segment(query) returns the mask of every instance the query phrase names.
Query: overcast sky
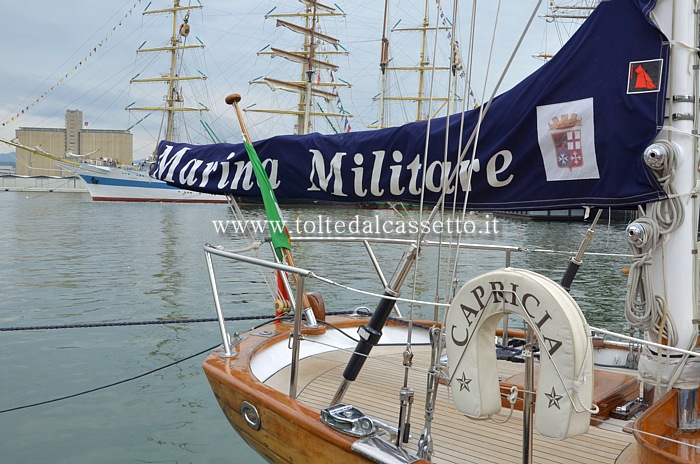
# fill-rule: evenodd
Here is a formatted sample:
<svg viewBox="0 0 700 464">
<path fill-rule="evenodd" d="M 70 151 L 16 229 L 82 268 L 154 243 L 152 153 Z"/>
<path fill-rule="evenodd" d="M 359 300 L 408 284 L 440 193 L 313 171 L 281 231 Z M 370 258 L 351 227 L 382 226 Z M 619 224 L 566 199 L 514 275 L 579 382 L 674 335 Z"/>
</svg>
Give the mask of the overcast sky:
<svg viewBox="0 0 700 464">
<path fill-rule="evenodd" d="M 53 0 L 32 0 L 30 9 L 22 2 L 3 2 L 3 26 L 6 46 L 0 47 L 0 60 L 4 63 L 0 92 L 0 137 L 12 139 L 18 127 L 63 127 L 66 109 L 81 109 L 91 129 L 128 129 L 147 114 L 124 111 L 129 104 L 152 105 L 162 101 L 163 88 L 156 84 L 128 84 L 134 76 L 153 77 L 168 70 L 166 62 L 149 54 L 134 51 L 145 42 L 144 48 L 163 45 L 169 36 L 171 26 L 165 15 L 142 15 L 149 1 L 130 0 L 57 2 Z M 184 86 L 185 95 L 212 109 L 206 120 L 219 141 L 240 142 L 240 128 L 233 112 L 224 103 L 225 95 L 235 92 L 243 96 L 242 106 L 281 107 L 283 98 L 295 98 L 288 93 L 248 83 L 262 75 L 299 80 L 300 67 L 283 59 L 256 53 L 268 46 L 294 50 L 298 36 L 285 28 L 275 27 L 275 19 L 265 19 L 265 13 L 299 12 L 303 6 L 298 1 L 200 0 L 205 9 L 191 11 L 190 23 L 192 28 L 188 43 L 205 42 L 204 53 L 192 54 L 185 73 L 207 74 L 206 92 Z M 333 77 L 352 84 L 352 88 L 339 88 L 342 107 L 355 116 L 348 119 L 353 131 L 365 129 L 377 119 L 377 103 L 371 99 L 379 93 L 379 58 L 384 2 L 380 0 L 327 0 L 326 4 L 341 7 L 346 16 L 324 21 L 324 31 L 338 38 L 349 54 L 333 58 L 340 68 Z M 489 82 L 484 81 L 497 0 L 479 0 L 474 73 L 471 84 L 478 101 L 492 89 L 537 0 L 503 0 L 498 24 L 496 50 L 489 73 Z M 543 63 L 531 56 L 558 44 L 557 34 L 538 17 L 501 89 L 506 90 Z M 391 32 L 390 40 L 395 65 L 416 65 L 421 47 L 419 33 Z M 391 1 L 389 28 L 416 27 L 422 20 L 426 4 L 421 0 Z M 152 149 L 160 123 L 160 114 L 154 113 L 131 129 L 134 134 L 135 159 L 144 158 Z M 247 111 L 246 116 L 249 131 L 254 139 L 294 131 L 290 123 Z M 466 61 L 472 1 L 462 0 L 457 22 L 462 58 Z M 441 31 L 426 44 L 428 56 L 444 57 L 449 41 L 446 31 Z M 408 96 L 412 79 L 398 74 L 393 81 L 392 94 Z M 415 117 L 411 109 L 393 108 L 392 123 L 401 123 Z M 149 10 L 164 8 L 173 3 L 167 0 L 151 0 Z M 440 5 L 447 18 L 452 18 L 453 3 L 445 1 Z M 436 2 L 429 0 L 429 14 L 433 19 L 437 13 Z M 188 135 L 207 135 L 201 123 Z M 539 13 L 546 13 L 547 1 L 543 1 Z M 3 145 L 0 152 L 12 151 Z"/>
</svg>

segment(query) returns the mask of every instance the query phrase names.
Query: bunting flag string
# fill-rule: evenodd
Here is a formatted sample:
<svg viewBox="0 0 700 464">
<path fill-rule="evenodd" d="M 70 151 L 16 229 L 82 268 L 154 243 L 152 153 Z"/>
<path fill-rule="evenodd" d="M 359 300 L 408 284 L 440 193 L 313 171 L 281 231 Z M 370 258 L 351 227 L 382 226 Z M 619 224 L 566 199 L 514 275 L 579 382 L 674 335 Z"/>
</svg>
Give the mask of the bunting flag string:
<svg viewBox="0 0 700 464">
<path fill-rule="evenodd" d="M 343 132 L 350 132 L 352 128 L 349 121 L 350 112 L 344 109 L 341 99 L 338 87 L 336 84 L 335 78 L 332 70 L 328 70 L 330 81 L 333 84 L 332 89 L 332 93 L 336 94 L 336 99 L 334 101 L 339 114 L 343 114 L 341 119 L 343 124 Z M 321 85 L 321 72 L 317 72 L 317 85 Z M 327 117 L 326 118 L 334 132 L 337 133 L 336 129 Z M 316 29 L 319 33 L 323 33 L 319 24 Z M 346 50 L 341 45 L 340 47 Z M 343 81 L 348 85 L 347 82 Z"/>
<path fill-rule="evenodd" d="M 142 0 L 137 0 L 129 10 L 110 31 L 107 35 L 103 38 L 93 47 L 87 53 L 75 66 L 67 72 L 53 85 L 28 105 L 15 114 L 9 117 L 0 124 L 0 126 L 4 127 L 9 125 L 25 114 L 44 99 L 52 93 L 71 76 L 78 71 L 80 67 L 102 48 L 118 27 L 122 26 L 122 21 L 132 15 L 134 10 Z"/>
<path fill-rule="evenodd" d="M 349 116 L 350 114 L 343 106 L 338 88 L 334 84 L 333 88 L 333 92 L 337 95 L 337 99 L 335 101 L 338 112 L 344 115 L 342 118 L 343 124 L 343 132 L 350 132 L 352 128 L 349 122 Z M 330 76 L 331 82 L 335 84 L 335 79 L 332 71 L 330 71 Z"/>
</svg>

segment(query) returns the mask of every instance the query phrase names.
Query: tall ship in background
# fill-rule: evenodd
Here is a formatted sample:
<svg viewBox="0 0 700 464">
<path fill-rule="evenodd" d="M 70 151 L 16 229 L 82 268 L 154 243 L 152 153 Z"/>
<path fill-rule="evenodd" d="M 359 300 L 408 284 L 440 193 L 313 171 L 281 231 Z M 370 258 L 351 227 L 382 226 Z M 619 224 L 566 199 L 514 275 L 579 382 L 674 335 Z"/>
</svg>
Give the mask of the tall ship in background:
<svg viewBox="0 0 700 464">
<path fill-rule="evenodd" d="M 329 133 L 347 132 L 351 130 L 350 122 L 351 114 L 343 108 L 337 89 L 350 86 L 337 76 L 339 67 L 331 62 L 330 56 L 347 54 L 338 40 L 322 32 L 321 19 L 344 16 L 338 9 L 309 1 L 300 13 L 268 13 L 267 17 L 276 19 L 276 27 L 284 27 L 302 39 L 299 50 L 290 51 L 268 46 L 258 54 L 285 59 L 301 66 L 301 78 L 297 81 L 268 77 L 253 80 L 253 84 L 265 83 L 273 90 L 281 90 L 298 95 L 297 103 L 289 108 L 279 105 L 269 109 L 247 108 L 249 112 L 294 116 L 293 134 L 303 134 L 319 130 Z M 149 177 L 148 170 L 155 159 L 155 155 L 139 165 L 126 168 L 106 165 L 102 162 L 86 161 L 78 164 L 59 163 L 61 167 L 76 173 L 84 180 L 93 200 L 106 201 L 209 202 L 228 202 L 225 196 L 200 193 L 173 187 L 162 181 Z M 188 44 L 190 29 L 188 22 L 190 10 L 202 6 L 181 6 L 176 0 L 172 8 L 144 12 L 144 14 L 168 13 L 173 16 L 173 30 L 169 45 L 139 50 L 137 52 L 164 52 L 170 55 L 169 73 L 154 78 L 135 78 L 130 81 L 137 84 L 164 83 L 168 87 L 163 106 L 127 107 L 129 111 L 147 112 L 146 117 L 152 112 L 163 112 L 163 134 L 158 138 L 170 141 L 185 141 L 184 114 L 188 112 L 207 112 L 206 106 L 186 106 L 182 82 L 204 81 L 207 77 L 201 72 L 190 75 L 181 75 L 183 56 L 186 50 L 203 48 L 203 44 Z M 220 141 L 211 127 L 203 121 L 199 121 L 212 142 Z"/>
<path fill-rule="evenodd" d="M 374 99 L 378 107 L 377 120 L 369 126 L 375 128 L 390 127 L 414 121 L 421 121 L 458 112 L 457 103 L 464 101 L 469 108 L 476 106 L 476 98 L 468 81 L 468 77 L 460 56 L 459 43 L 452 38 L 455 11 L 444 11 L 439 2 L 436 9 L 429 0 L 425 1 L 421 24 L 405 25 L 403 18 L 396 20 L 390 10 L 393 2 L 385 0 L 381 44 L 379 93 Z M 415 56 L 415 50 L 419 50 L 419 56 Z M 469 95 L 467 99 L 463 99 L 463 94 Z"/>
<path fill-rule="evenodd" d="M 201 72 L 195 75 L 182 75 L 184 54 L 188 51 L 205 47 L 202 43 L 189 43 L 190 29 L 189 19 L 191 10 L 200 9 L 201 5 L 181 6 L 179 0 L 174 0 L 173 7 L 159 10 L 144 11 L 143 15 L 160 14 L 168 14 L 172 16 L 172 34 L 167 45 L 150 48 L 138 48 L 137 53 L 164 53 L 169 55 L 169 72 L 156 77 L 134 77 L 130 82 L 137 84 L 160 83 L 165 85 L 167 89 L 162 105 L 146 106 L 139 107 L 132 104 L 125 108 L 129 111 L 145 113 L 144 119 L 154 112 L 159 112 L 163 114 L 161 138 L 168 140 L 185 140 L 186 125 L 184 114 L 193 112 L 200 113 L 210 111 L 206 106 L 186 106 L 183 82 L 204 81 L 207 77 Z M 56 162 L 62 168 L 74 172 L 83 179 L 93 200 L 98 201 L 171 202 L 218 203 L 227 202 L 224 196 L 197 193 L 173 187 L 164 182 L 153 179 L 148 175 L 148 171 L 155 158 L 152 156 L 143 162 L 129 167 L 111 165 L 103 160 L 83 160 L 79 165 Z M 208 124 L 201 120 L 203 127 L 217 140 Z M 137 125 L 142 119 L 133 124 Z"/>
<path fill-rule="evenodd" d="M 287 29 L 286 42 L 291 49 L 282 49 L 272 44 L 268 44 L 258 52 L 258 56 L 269 56 L 272 60 L 285 59 L 290 63 L 286 66 L 278 62 L 277 71 L 272 71 L 268 75 L 257 77 L 249 82 L 251 86 L 265 84 L 276 94 L 263 109 L 254 104 L 244 108 L 245 112 L 253 114 L 255 118 L 272 117 L 280 121 L 278 126 L 282 133 L 300 135 L 313 132 L 328 133 L 348 132 L 352 129 L 350 121 L 353 116 L 343 105 L 340 90 L 352 85 L 341 78 L 340 67 L 336 62 L 338 57 L 350 55 L 348 51 L 342 44 L 340 40 L 326 32 L 326 25 L 347 15 L 337 6 L 331 7 L 312 0 L 300 2 L 304 5 L 300 11 L 290 12 L 278 12 L 276 6 L 265 15 L 265 19 L 274 19 L 276 29 Z M 285 95 L 277 95 L 279 89 Z M 296 75 L 299 79 L 289 79 Z"/>
<path fill-rule="evenodd" d="M 558 44 L 557 51 L 571 37 L 592 12 L 599 4 L 601 0 L 561 0 L 549 2 L 547 14 L 541 17 L 551 26 L 545 29 L 546 36 L 550 36 L 552 33 L 556 34 Z M 557 50 L 545 49 L 534 57 L 546 61 L 552 58 Z"/>
<path fill-rule="evenodd" d="M 81 132 L 85 132 L 81 122 L 75 131 L 69 128 L 69 111 L 66 117 L 66 146 L 42 146 L 23 142 L 21 134 L 24 129 L 20 128 L 18 137 L 12 140 L 0 139 L 0 141 L 19 149 L 18 153 L 45 158 L 62 170 L 74 173 L 82 179 L 93 200 L 100 201 L 213 203 L 223 203 L 227 201 L 225 196 L 198 193 L 170 186 L 165 182 L 151 178 L 148 174 L 149 168 L 155 160 L 156 145 L 160 139 L 187 142 L 191 134 L 203 132 L 208 141 L 220 141 L 210 123 L 202 116 L 210 111 L 204 103 L 186 106 L 186 92 L 190 100 L 194 94 L 201 99 L 201 89 L 186 90 L 182 85 L 185 81 L 192 86 L 206 81 L 207 77 L 203 72 L 190 73 L 185 66 L 185 54 L 191 51 L 204 49 L 204 44 L 197 37 L 190 38 L 191 28 L 189 18 L 192 11 L 202 9 L 201 5 L 181 5 L 179 0 L 174 0 L 170 8 L 143 11 L 143 15 L 171 15 L 172 31 L 167 43 L 151 48 L 144 48 L 145 42 L 137 49 L 137 54 L 146 53 L 167 55 L 167 71 L 156 77 L 140 77 L 140 73 L 131 79 L 130 83 L 146 86 L 153 83 L 165 85 L 167 90 L 160 103 L 149 106 L 136 106 L 135 102 L 127 106 L 128 111 L 138 112 L 138 119 L 125 131 L 111 131 L 128 135 L 131 144 L 131 129 L 137 126 L 154 113 L 162 114 L 159 132 L 153 143 L 152 154 L 145 160 L 135 163 L 122 163 L 116 153 L 106 153 L 99 143 L 93 143 L 88 147 L 89 153 L 80 154 L 80 150 L 71 149 L 71 138 L 83 140 Z M 200 118 L 185 117 L 196 113 Z"/>
</svg>

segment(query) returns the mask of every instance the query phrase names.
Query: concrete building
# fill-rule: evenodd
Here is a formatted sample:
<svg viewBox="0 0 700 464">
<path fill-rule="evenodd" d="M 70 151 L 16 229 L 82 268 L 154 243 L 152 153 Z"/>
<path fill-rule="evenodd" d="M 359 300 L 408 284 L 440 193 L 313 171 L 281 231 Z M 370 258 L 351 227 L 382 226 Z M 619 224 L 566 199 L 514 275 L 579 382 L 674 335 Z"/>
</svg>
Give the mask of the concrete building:
<svg viewBox="0 0 700 464">
<path fill-rule="evenodd" d="M 83 122 L 83 113 L 79 110 L 67 110 L 65 118 L 65 128 L 61 129 L 53 128 L 20 128 L 16 130 L 16 137 L 21 144 L 72 161 L 77 161 L 88 158 L 92 159 L 101 158 L 113 160 L 121 164 L 130 165 L 133 161 L 133 136 L 129 131 L 119 130 L 89 129 Z M 52 159 L 19 148 L 15 151 L 17 156 L 16 175 L 39 176 L 45 175 L 52 176 L 69 176 L 73 174 L 58 167 Z"/>
</svg>

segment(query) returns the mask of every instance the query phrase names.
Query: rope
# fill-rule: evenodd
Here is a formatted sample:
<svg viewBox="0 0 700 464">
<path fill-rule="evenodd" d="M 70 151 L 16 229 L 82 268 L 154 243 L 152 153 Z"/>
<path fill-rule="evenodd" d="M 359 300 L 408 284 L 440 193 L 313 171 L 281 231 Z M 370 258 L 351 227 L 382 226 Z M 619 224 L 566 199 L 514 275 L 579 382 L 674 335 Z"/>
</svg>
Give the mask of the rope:
<svg viewBox="0 0 700 464">
<path fill-rule="evenodd" d="M 52 399 L 0 410 L 0 414 L 57 402 L 85 395 L 133 381 L 160 371 L 214 350 L 218 344 L 181 359 L 143 373 L 131 377 L 77 393 L 67 395 Z M 150 321 L 119 323 L 102 323 L 65 325 L 51 326 L 29 327 L 0 328 L 0 331 L 40 330 L 53 329 L 78 328 L 87 328 L 121 326 L 150 325 L 155 324 L 189 323 L 212 322 L 218 320 L 214 318 L 210 319 L 205 319 L 172 320 L 168 321 Z M 244 316 L 246 317 L 224 318 L 228 321 L 235 320 L 270 319 L 270 316 Z M 335 312 L 329 315 L 341 315 L 351 313 L 348 311 Z M 279 317 L 272 320 L 279 320 Z"/>
<path fill-rule="evenodd" d="M 664 160 L 664 164 L 655 169 L 654 173 L 667 196 L 666 200 L 648 205 L 645 212 L 640 206 L 637 222 L 644 230 L 644 239 L 639 243 L 628 241 L 629 246 L 633 253 L 628 279 L 628 289 L 625 305 L 625 318 L 632 326 L 649 333 L 652 340 L 659 342 L 665 337 L 669 345 L 676 345 L 678 336 L 676 327 L 663 297 L 654 293 L 651 269 L 653 253 L 662 246 L 668 234 L 675 230 L 684 221 L 684 212 L 681 201 L 672 184 L 675 173 L 677 150 L 676 146 L 667 142 L 659 141 L 667 150 L 668 155 Z"/>
<path fill-rule="evenodd" d="M 189 356 L 141 374 L 105 385 L 73 394 L 68 395 L 61 397 L 20 406 L 0 410 L 0 414 L 34 407 L 64 400 L 88 394 L 132 381 L 149 375 L 173 366 L 215 349 L 218 345 L 212 346 Z"/>
<path fill-rule="evenodd" d="M 28 326 L 6 327 L 0 328 L 0 332 L 23 331 L 46 330 L 85 328 L 118 327 L 152 325 L 183 324 L 193 323 L 218 322 L 218 318 L 200 318 L 198 319 L 184 319 L 158 320 L 127 322 L 111 322 L 93 323 L 73 324 L 34 326 Z M 277 319 L 271 319 L 270 315 L 254 316 L 229 317 L 225 317 L 224 321 L 236 321 L 259 320 L 273 321 Z M 346 315 L 352 313 L 352 311 L 339 311 L 335 312 L 329 312 L 326 314 L 332 316 L 337 315 Z"/>
<path fill-rule="evenodd" d="M 116 327 L 131 326 L 154 325 L 177 324 L 211 322 L 215 322 L 219 319 L 213 318 L 202 318 L 200 319 L 184 319 L 162 320 L 139 321 L 133 322 L 113 322 L 93 323 L 73 324 L 34 326 L 4 327 L 0 328 L 0 332 L 21 331 L 44 330 L 83 328 Z M 227 321 L 239 321 L 263 319 L 270 319 L 269 315 L 263 316 L 253 316 L 229 317 L 223 318 Z"/>
</svg>

